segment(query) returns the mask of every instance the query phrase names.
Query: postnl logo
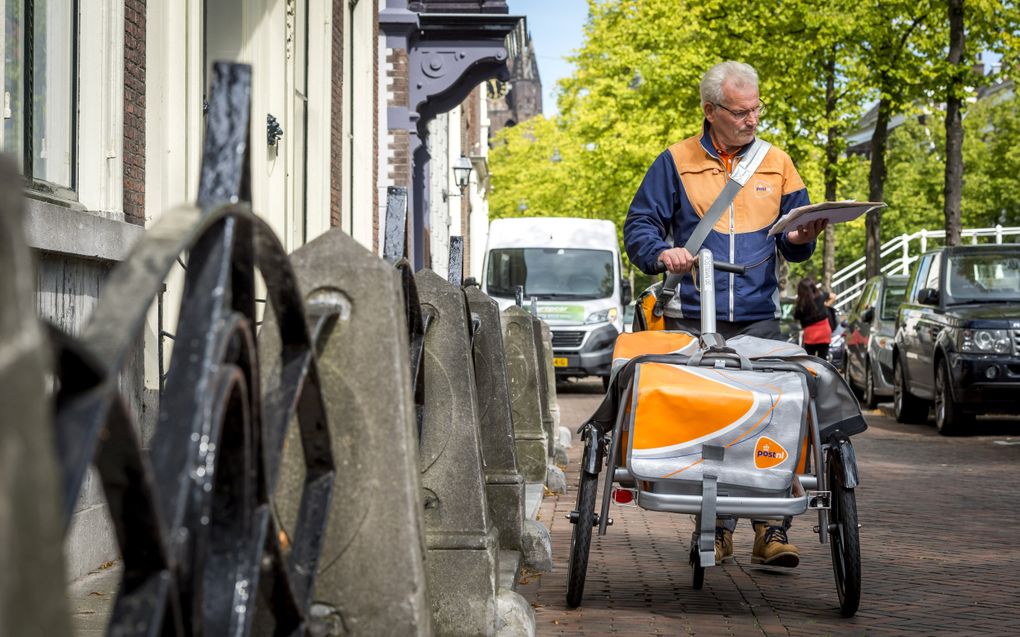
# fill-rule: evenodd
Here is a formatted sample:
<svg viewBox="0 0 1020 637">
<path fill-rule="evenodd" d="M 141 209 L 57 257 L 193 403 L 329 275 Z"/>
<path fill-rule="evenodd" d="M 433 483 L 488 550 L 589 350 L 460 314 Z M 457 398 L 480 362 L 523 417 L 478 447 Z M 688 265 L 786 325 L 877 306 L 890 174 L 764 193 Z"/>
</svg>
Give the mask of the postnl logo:
<svg viewBox="0 0 1020 637">
<path fill-rule="evenodd" d="M 772 185 L 764 181 L 756 181 L 753 185 L 753 189 L 754 195 L 758 198 L 762 198 L 770 196 L 775 191 Z"/>
<path fill-rule="evenodd" d="M 755 452 L 755 467 L 759 469 L 765 469 L 774 467 L 780 464 L 787 459 L 788 453 L 784 447 L 779 443 L 766 436 L 762 436 L 756 441 Z"/>
</svg>

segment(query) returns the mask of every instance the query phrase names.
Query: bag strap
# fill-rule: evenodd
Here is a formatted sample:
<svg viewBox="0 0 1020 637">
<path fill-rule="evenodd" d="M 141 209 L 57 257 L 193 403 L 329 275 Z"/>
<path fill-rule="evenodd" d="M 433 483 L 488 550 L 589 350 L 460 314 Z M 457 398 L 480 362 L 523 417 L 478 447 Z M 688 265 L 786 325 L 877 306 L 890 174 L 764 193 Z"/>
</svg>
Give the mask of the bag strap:
<svg viewBox="0 0 1020 637">
<path fill-rule="evenodd" d="M 758 138 L 731 173 L 724 188 L 699 222 L 683 247 L 692 255 L 696 254 L 711 230 L 722 215 L 729 207 L 737 194 L 758 168 L 771 147 L 770 143 Z M 682 275 L 668 273 L 652 313 L 656 316 L 661 316 L 665 307 L 674 296 L 682 278 Z"/>
</svg>

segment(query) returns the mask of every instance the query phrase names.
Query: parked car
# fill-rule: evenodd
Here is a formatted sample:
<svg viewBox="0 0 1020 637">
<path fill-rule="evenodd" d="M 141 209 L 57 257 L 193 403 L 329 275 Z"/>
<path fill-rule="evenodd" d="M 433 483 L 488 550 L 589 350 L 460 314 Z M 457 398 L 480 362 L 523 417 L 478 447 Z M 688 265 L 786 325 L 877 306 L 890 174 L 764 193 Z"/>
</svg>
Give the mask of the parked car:
<svg viewBox="0 0 1020 637">
<path fill-rule="evenodd" d="M 908 278 L 904 275 L 877 275 L 867 281 L 860 295 L 849 311 L 846 323 L 846 355 L 845 376 L 849 384 L 858 394 L 864 407 L 873 408 L 881 397 L 893 397 L 893 350 L 897 312 L 905 294 Z"/>
<path fill-rule="evenodd" d="M 901 422 L 923 422 L 933 401 L 936 426 L 941 434 L 966 433 L 975 413 L 1020 414 L 1020 245 L 987 244 L 944 248 L 923 255 L 916 265 L 897 318 L 894 348 L 894 401 L 896 418 Z"/>
</svg>

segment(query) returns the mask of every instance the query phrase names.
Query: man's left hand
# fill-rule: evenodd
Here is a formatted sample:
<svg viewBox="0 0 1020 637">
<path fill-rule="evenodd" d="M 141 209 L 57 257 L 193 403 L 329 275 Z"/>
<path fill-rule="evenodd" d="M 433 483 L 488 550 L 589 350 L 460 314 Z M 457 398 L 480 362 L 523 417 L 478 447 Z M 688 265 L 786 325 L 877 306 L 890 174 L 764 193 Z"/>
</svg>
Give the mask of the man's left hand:
<svg viewBox="0 0 1020 637">
<path fill-rule="evenodd" d="M 805 225 L 798 226 L 796 230 L 789 231 L 786 235 L 787 239 L 791 244 L 800 245 L 809 243 L 815 240 L 824 230 L 828 224 L 828 219 L 821 219 L 809 223 Z"/>
</svg>

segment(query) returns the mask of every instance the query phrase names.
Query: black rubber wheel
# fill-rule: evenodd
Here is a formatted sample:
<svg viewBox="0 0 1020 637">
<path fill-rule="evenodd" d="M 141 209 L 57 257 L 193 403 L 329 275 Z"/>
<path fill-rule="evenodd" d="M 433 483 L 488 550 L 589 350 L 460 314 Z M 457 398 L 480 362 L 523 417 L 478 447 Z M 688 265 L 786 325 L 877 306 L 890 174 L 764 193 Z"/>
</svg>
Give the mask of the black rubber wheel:
<svg viewBox="0 0 1020 637">
<path fill-rule="evenodd" d="M 873 372 L 869 358 L 865 357 L 864 362 L 864 388 L 861 395 L 861 406 L 870 409 L 874 409 L 877 403 L 875 394 Z"/>
<path fill-rule="evenodd" d="M 689 562 L 692 567 L 692 588 L 695 590 L 702 590 L 704 583 L 705 569 L 700 562 L 700 553 L 698 549 L 699 541 L 698 533 L 692 535 Z"/>
<path fill-rule="evenodd" d="M 936 427 L 939 433 L 946 436 L 961 435 L 974 421 L 974 416 L 963 412 L 953 399 L 950 385 L 948 364 L 944 359 L 936 369 L 935 390 L 935 402 L 934 406 Z"/>
<path fill-rule="evenodd" d="M 595 506 L 598 476 L 581 470 L 576 509 L 577 516 L 572 535 L 568 569 L 568 587 L 566 600 L 569 607 L 574 608 L 580 605 L 584 588 L 592 534 L 595 517 Z"/>
<path fill-rule="evenodd" d="M 831 457 L 828 466 L 828 481 L 832 496 L 829 518 L 829 536 L 834 576 L 842 614 L 845 618 L 853 616 L 859 608 L 861 592 L 861 565 L 858 518 L 854 490 L 842 487 L 842 482 L 837 476 L 841 470 L 839 461 Z"/>
<path fill-rule="evenodd" d="M 894 412 L 897 421 L 902 423 L 921 424 L 927 422 L 928 404 L 910 393 L 907 387 L 902 364 L 897 361 L 894 364 Z"/>
</svg>

